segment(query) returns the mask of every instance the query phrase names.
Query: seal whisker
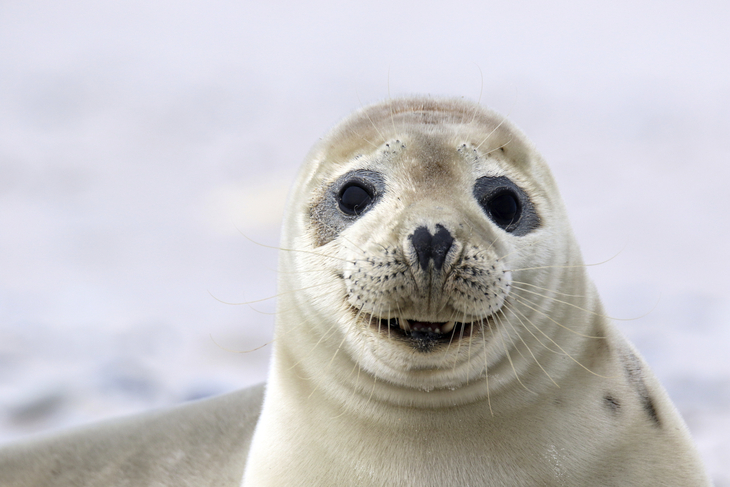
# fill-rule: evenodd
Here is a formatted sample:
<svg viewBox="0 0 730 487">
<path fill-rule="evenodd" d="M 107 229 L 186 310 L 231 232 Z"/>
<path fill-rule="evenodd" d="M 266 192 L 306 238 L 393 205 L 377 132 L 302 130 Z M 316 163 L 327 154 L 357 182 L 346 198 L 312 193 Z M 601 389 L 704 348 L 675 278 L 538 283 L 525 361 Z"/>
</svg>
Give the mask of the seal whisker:
<svg viewBox="0 0 730 487">
<path fill-rule="evenodd" d="M 387 77 L 387 88 L 388 100 L 392 103 L 389 103 L 389 106 L 390 118 L 393 130 L 393 133 L 397 133 L 397 131 L 394 120 L 393 108 L 390 89 L 390 66 L 388 66 Z"/>
<path fill-rule="evenodd" d="M 619 321 L 631 321 L 635 319 L 624 319 L 620 318 L 612 317 L 603 313 L 597 313 L 595 312 L 565 301 L 556 298 L 547 294 L 535 292 L 528 289 L 523 288 L 514 285 L 514 280 L 513 282 L 513 288 L 531 294 L 553 300 L 558 303 L 567 305 L 579 310 L 584 311 L 590 314 L 607 318 L 612 320 Z M 524 299 L 528 299 L 527 298 L 523 296 Z"/>
<path fill-rule="evenodd" d="M 384 304 L 384 299 L 382 295 L 385 284 L 384 279 L 380 284 L 378 291 L 381 293 L 381 297 L 379 298 L 379 302 L 377 315 L 378 317 L 382 316 L 382 312 Z M 378 336 L 380 336 L 382 324 L 382 320 L 378 318 L 377 322 L 378 330 Z M 388 305 L 387 322 L 390 323 L 390 305 Z M 388 325 L 388 332 L 390 335 L 390 325 Z"/>
<path fill-rule="evenodd" d="M 248 240 L 256 245 L 267 248 L 280 251 L 298 253 L 310 254 L 321 257 L 343 261 L 347 262 L 349 260 L 329 255 L 319 252 L 311 250 L 287 248 L 269 245 L 258 242 L 252 239 L 242 232 L 243 231 L 238 230 L 241 235 Z"/>
<path fill-rule="evenodd" d="M 457 349 L 454 355 L 454 363 L 452 368 L 452 372 L 455 371 L 457 362 L 461 348 L 464 334 L 465 326 L 460 327 L 459 334 L 459 339 L 457 343 Z M 464 311 L 462 319 L 466 322 L 466 311 Z M 468 374 L 466 380 L 468 385 Z"/>
<path fill-rule="evenodd" d="M 480 75 L 480 89 L 479 96 L 473 111 L 471 121 L 470 119 L 470 124 L 474 123 L 474 121 L 479 110 L 482 97 L 483 94 L 484 80 L 482 69 L 477 65 Z"/>
<path fill-rule="evenodd" d="M 507 315 L 504 307 L 498 311 L 498 314 L 501 313 L 503 318 L 509 325 L 513 330 L 515 334 L 520 340 L 523 344 L 531 356 L 534 361 L 556 387 L 561 388 L 558 384 L 541 364 L 538 359 L 535 355 L 530 347 L 524 339 L 521 333 L 519 333 Z M 543 343 L 534 336 L 530 330 L 527 330 L 538 342 L 542 344 Z M 513 313 L 516 318 L 521 322 L 517 316 L 517 315 Z M 523 324 L 523 328 L 527 329 L 526 328 Z"/>
<path fill-rule="evenodd" d="M 375 148 L 378 148 L 378 145 L 369 140 L 363 136 L 359 133 L 352 129 L 349 129 L 348 132 L 356 136 L 362 140 L 369 144 Z"/>
<path fill-rule="evenodd" d="M 267 316 L 276 316 L 277 312 L 275 311 L 271 312 L 263 311 L 255 307 L 251 304 L 247 304 L 248 308 L 255 312 L 255 313 Z"/>
<path fill-rule="evenodd" d="M 358 250 L 365 255 L 367 255 L 366 251 L 363 249 L 350 239 L 349 239 L 342 234 L 338 235 L 338 239 L 337 243 L 344 248 L 348 248 L 342 243 L 349 243 Z M 336 233 L 339 233 L 337 228 L 333 225 L 325 221 L 320 221 L 319 224 L 324 226 L 330 229 Z M 344 242 L 340 242 L 341 239 Z"/>
<path fill-rule="evenodd" d="M 531 247 L 537 243 L 534 240 L 533 242 L 529 242 L 522 246 L 515 246 L 515 248 L 510 252 L 501 256 L 500 256 L 495 260 L 500 261 L 515 253 L 521 252 L 521 251 L 530 247 Z M 508 270 L 512 270 L 514 269 L 510 269 Z"/>
<path fill-rule="evenodd" d="M 286 275 L 290 275 L 294 276 L 298 275 L 317 274 L 321 274 L 325 271 L 320 268 L 315 269 L 298 269 L 285 271 L 278 269 L 274 270 L 277 274 Z"/>
<path fill-rule="evenodd" d="M 497 331 L 499 335 L 500 342 L 502 343 L 503 349 L 507 357 L 509 363 L 514 373 L 515 378 L 522 387 L 527 391 L 534 394 L 538 394 L 525 385 L 520 378 L 518 373 L 515 367 L 510 353 L 503 336 L 503 331 L 504 326 L 497 327 Z M 512 341 L 512 348 L 517 348 L 514 345 L 514 341 Z M 501 322 L 495 313 L 495 318 Z"/>
<path fill-rule="evenodd" d="M 346 340 L 346 335 L 339 344 L 332 357 L 326 366 L 325 365 L 325 370 L 327 370 L 331 365 L 334 361 L 336 357 Z"/>
<path fill-rule="evenodd" d="M 357 379 L 355 385 L 352 389 L 350 394 L 350 398 L 354 397 L 357 387 L 357 382 L 359 379 L 360 368 L 359 363 L 356 362 L 349 373 L 346 378 L 350 379 L 349 378 L 354 372 L 356 368 L 358 370 Z M 342 417 L 347 411 L 346 407 L 343 403 L 342 408 L 342 412 L 338 415 L 330 418 L 335 419 Z"/>
<path fill-rule="evenodd" d="M 483 325 L 481 326 L 483 346 L 484 367 L 486 388 L 486 392 L 488 408 L 492 417 L 494 417 L 494 413 L 492 407 L 491 400 L 491 396 L 489 383 L 488 360 L 488 351 L 486 335 L 487 331 L 487 327 Z"/>
<path fill-rule="evenodd" d="M 315 288 L 329 284 L 330 283 L 321 283 L 298 289 L 286 291 L 269 297 L 259 299 L 245 302 L 227 302 L 216 297 L 212 292 L 208 291 L 211 297 L 217 301 L 223 304 L 236 306 L 243 305 L 248 305 L 265 301 L 273 299 L 290 294 L 306 290 Z"/>
<path fill-rule="evenodd" d="M 357 97 L 362 109 L 362 113 L 364 113 L 366 117 L 369 121 L 373 128 L 383 140 L 383 144 L 388 142 L 384 135 L 382 133 L 378 128 L 378 127 L 373 121 L 370 116 L 370 115 L 367 110 L 365 110 L 361 100 L 360 99 L 359 95 L 356 90 L 356 93 Z"/>
<path fill-rule="evenodd" d="M 507 117 L 502 117 L 502 119 L 496 127 L 490 131 L 484 139 L 476 146 L 475 150 L 477 150 L 505 123 L 507 119 Z M 492 151 L 488 152 L 489 153 Z"/>
<path fill-rule="evenodd" d="M 505 316 L 499 317 L 501 309 L 493 314 L 493 319 L 499 324 L 500 328 L 504 330 L 511 342 L 511 346 L 510 349 L 515 350 L 518 354 L 523 360 L 527 360 L 527 358 L 516 344 L 513 336 L 506 327 L 502 318 Z M 513 326 L 511 329 L 517 336 L 521 340 L 524 345 L 524 341 L 519 333 L 517 333 Z"/>
<path fill-rule="evenodd" d="M 485 155 L 491 154 L 491 153 L 504 148 L 505 147 L 510 143 L 511 143 L 513 139 L 511 137 L 509 140 L 500 146 L 485 153 Z"/>
<path fill-rule="evenodd" d="M 561 351 L 553 349 L 546 344 L 536 335 L 532 331 L 529 327 L 527 327 L 517 313 L 520 312 L 515 308 L 514 308 L 507 302 L 503 308 L 510 312 L 517 318 L 521 325 L 542 347 L 551 352 L 560 355 L 564 355 Z M 521 313 L 523 317 L 534 327 L 536 327 L 528 317 Z"/>
<path fill-rule="evenodd" d="M 474 322 L 472 322 L 471 327 L 472 328 L 470 332 L 470 339 L 468 340 L 467 353 L 467 362 L 470 363 L 471 361 L 471 349 L 473 340 L 471 339 L 471 335 L 473 332 Z M 468 385 L 469 383 L 469 379 L 470 375 L 467 370 L 466 384 Z M 465 313 L 463 320 L 466 321 L 466 315 Z M 462 327 L 462 334 L 463 336 L 464 328 L 466 327 Z"/>
<path fill-rule="evenodd" d="M 450 331 L 449 340 L 447 343 L 443 356 L 438 367 L 442 367 L 448 357 L 448 353 L 454 338 L 457 328 L 455 325 Z M 450 321 L 453 320 L 455 321 L 457 315 L 457 311 L 453 310 L 449 318 Z M 462 328 L 463 331 L 463 327 Z"/>
<path fill-rule="evenodd" d="M 310 356 L 323 340 L 327 338 L 333 330 L 337 331 L 337 323 L 333 323 L 320 337 L 319 339 L 309 352 L 292 365 L 290 368 L 291 370 L 304 360 Z"/>
<path fill-rule="evenodd" d="M 517 284 L 531 287 L 546 291 L 550 293 L 559 295 L 567 297 L 585 298 L 588 296 L 584 295 L 570 294 L 561 292 L 547 288 L 542 287 L 523 281 L 519 281 L 513 279 L 511 284 Z"/>
<path fill-rule="evenodd" d="M 524 306 L 532 310 L 541 314 L 546 318 L 555 324 L 564 329 L 578 336 L 586 338 L 597 339 L 605 339 L 605 336 L 593 336 L 581 333 L 570 328 L 558 322 L 551 317 L 542 310 L 538 309 L 539 305 L 526 298 L 515 293 L 514 298 L 518 301 Z M 538 307 L 529 306 L 531 304 Z"/>
<path fill-rule="evenodd" d="M 371 390 L 367 400 L 366 404 L 369 404 L 372 398 L 373 394 L 375 390 L 375 387 L 377 383 L 377 376 L 373 376 L 373 382 Z"/>
<path fill-rule="evenodd" d="M 566 356 L 582 368 L 592 374 L 596 376 L 601 378 L 608 379 L 615 378 L 615 376 L 604 376 L 593 371 L 588 368 L 575 358 L 556 342 L 546 334 L 538 327 L 536 326 L 528 319 L 535 329 L 552 343 Z M 586 336 L 586 338 L 603 338 L 601 337 L 592 337 Z"/>
<path fill-rule="evenodd" d="M 259 346 L 249 350 L 238 350 L 230 349 L 219 344 L 214 338 L 212 332 L 209 337 L 217 347 L 227 352 L 239 354 L 244 354 L 253 352 L 261 349 L 275 342 L 275 338 Z"/>
<path fill-rule="evenodd" d="M 607 263 L 614 259 L 623 252 L 624 248 L 621 249 L 621 250 L 611 257 L 603 261 L 595 263 L 584 264 L 558 265 L 552 265 L 538 266 L 522 268 L 509 269 L 514 272 L 516 271 L 533 270 L 563 268 L 563 269 L 574 268 L 582 268 L 602 265 Z"/>
<path fill-rule="evenodd" d="M 346 339 L 345 335 L 342 340 L 339 344 L 332 357 L 323 370 L 324 371 L 326 372 L 334 361 Z M 312 391 L 306 399 L 310 399 L 314 393 L 318 390 L 320 384 L 316 384 Z"/>
<path fill-rule="evenodd" d="M 520 286 L 514 286 L 515 281 L 513 281 L 513 288 L 535 295 L 549 299 L 559 303 L 564 304 L 593 315 L 607 318 L 616 321 L 635 321 L 635 320 L 646 316 L 655 310 L 656 305 L 650 310 L 642 315 L 634 318 L 621 318 L 613 317 L 604 313 L 597 313 L 591 310 L 586 309 L 569 302 L 563 301 L 547 294 L 540 293 L 519 287 Z M 524 300 L 528 298 L 523 296 Z M 576 297 L 584 297 L 582 296 L 573 296 Z M 570 297 L 574 295 L 566 295 Z M 553 292 L 555 291 L 547 290 Z"/>
</svg>

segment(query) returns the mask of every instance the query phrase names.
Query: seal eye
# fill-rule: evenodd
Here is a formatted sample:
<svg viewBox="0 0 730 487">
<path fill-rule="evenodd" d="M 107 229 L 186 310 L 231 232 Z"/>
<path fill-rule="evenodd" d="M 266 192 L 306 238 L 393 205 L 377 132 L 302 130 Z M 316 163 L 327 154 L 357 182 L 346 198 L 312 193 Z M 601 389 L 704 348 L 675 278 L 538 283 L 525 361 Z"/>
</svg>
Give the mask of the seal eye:
<svg viewBox="0 0 730 487">
<path fill-rule="evenodd" d="M 346 184 L 339 193 L 339 206 L 342 211 L 350 215 L 361 215 L 373 200 L 373 195 L 371 190 L 359 182 L 354 181 Z"/>
<path fill-rule="evenodd" d="M 521 236 L 525 235 L 541 226 L 541 221 L 535 207 L 527 193 L 505 176 L 483 176 L 476 180 L 473 190 L 473 195 L 477 202 L 490 220 L 504 231 L 515 236 Z"/>
<path fill-rule="evenodd" d="M 506 189 L 495 194 L 482 203 L 482 205 L 490 217 L 497 225 L 506 230 L 510 226 L 514 224 L 520 219 L 521 213 L 521 207 L 518 196 L 512 190 Z"/>
</svg>

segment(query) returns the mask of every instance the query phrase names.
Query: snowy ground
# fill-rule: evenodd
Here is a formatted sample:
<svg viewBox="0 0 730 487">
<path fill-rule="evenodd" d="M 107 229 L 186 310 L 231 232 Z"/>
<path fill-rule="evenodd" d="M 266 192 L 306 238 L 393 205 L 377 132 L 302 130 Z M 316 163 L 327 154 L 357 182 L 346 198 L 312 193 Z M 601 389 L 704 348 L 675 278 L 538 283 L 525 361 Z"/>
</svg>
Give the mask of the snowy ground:
<svg viewBox="0 0 730 487">
<path fill-rule="evenodd" d="M 370 2 L 354 5 L 331 2 L 260 3 L 192 0 L 181 2 L 55 2 L 30 0 L 0 5 L 0 440 L 223 392 L 262 381 L 266 375 L 269 347 L 246 355 L 227 352 L 258 347 L 271 339 L 273 302 L 250 307 L 221 304 L 275 295 L 276 253 L 241 236 L 275 246 L 285 193 L 310 145 L 341 117 L 364 103 L 399 94 L 426 93 L 476 98 L 514 119 L 536 143 L 555 171 L 587 262 L 601 262 L 618 253 L 610 262 L 590 268 L 611 316 L 643 318 L 618 323 L 650 362 L 684 415 L 719 486 L 730 486 L 730 325 L 730 261 L 727 257 L 730 159 L 730 9 L 725 2 L 620 1 L 601 4 L 574 1 L 539 5 L 520 1 L 499 4 Z"/>
</svg>

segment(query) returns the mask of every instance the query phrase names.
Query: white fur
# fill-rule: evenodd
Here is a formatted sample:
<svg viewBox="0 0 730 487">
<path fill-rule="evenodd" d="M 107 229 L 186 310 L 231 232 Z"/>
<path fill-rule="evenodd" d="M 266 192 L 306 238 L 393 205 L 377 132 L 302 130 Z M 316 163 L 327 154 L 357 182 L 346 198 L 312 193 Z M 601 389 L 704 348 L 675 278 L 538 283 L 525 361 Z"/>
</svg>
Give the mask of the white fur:
<svg viewBox="0 0 730 487">
<path fill-rule="evenodd" d="M 690 486 L 710 485 L 684 424 L 660 385 L 626 340 L 612 327 L 586 274 L 554 180 L 539 154 L 517 129 L 497 115 L 465 101 L 415 98 L 377 104 L 359 111 L 336 127 L 309 155 L 290 196 L 282 240 L 280 297 L 271 374 L 242 485 L 246 487 L 275 486 L 433 486 L 456 485 L 521 486 Z M 453 229 L 456 249 L 449 268 L 456 273 L 467 248 L 474 247 L 512 282 L 482 282 L 494 295 L 489 327 L 430 353 L 419 352 L 368 323 L 364 316 L 406 315 L 421 321 L 444 322 L 460 312 L 466 322 L 489 314 L 449 295 L 419 298 L 415 278 L 404 271 L 393 291 L 382 282 L 362 283 L 370 276 L 406 269 L 409 233 L 419 224 L 433 230 L 440 222 Z M 311 207 L 339 176 L 360 168 L 385 174 L 387 189 L 380 202 L 321 246 L 312 227 Z M 484 176 L 507 176 L 528 194 L 541 219 L 540 227 L 522 236 L 509 235 L 491 222 L 471 195 L 475 179 Z M 392 263 L 384 249 L 400 251 L 400 262 Z"/>
</svg>

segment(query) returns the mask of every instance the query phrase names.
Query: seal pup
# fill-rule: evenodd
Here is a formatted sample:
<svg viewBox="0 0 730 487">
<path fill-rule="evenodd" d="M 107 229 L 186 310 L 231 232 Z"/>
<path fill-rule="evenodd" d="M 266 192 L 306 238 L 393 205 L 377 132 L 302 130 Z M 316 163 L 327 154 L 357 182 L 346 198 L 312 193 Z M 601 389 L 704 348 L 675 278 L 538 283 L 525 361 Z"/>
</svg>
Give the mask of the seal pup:
<svg viewBox="0 0 730 487">
<path fill-rule="evenodd" d="M 280 287 L 271 375 L 264 394 L 262 386 L 224 396 L 27 441 L 0 449 L 0 483 L 3 487 L 168 485 L 185 486 L 561 486 L 701 486 L 710 484 L 682 420 L 643 360 L 610 324 L 587 276 L 555 183 L 544 161 L 519 130 L 497 115 L 463 99 L 406 98 L 365 107 L 341 123 L 312 150 L 290 195 L 282 236 Z"/>
<path fill-rule="evenodd" d="M 369 106 L 348 117 L 315 146 L 300 171 L 289 198 L 281 240 L 279 296 L 271 372 L 241 486 L 581 486 L 701 486 L 711 485 L 682 419 L 643 359 L 611 324 L 588 277 L 557 188 L 548 166 L 523 134 L 501 116 L 461 99 L 405 98 Z"/>
</svg>

